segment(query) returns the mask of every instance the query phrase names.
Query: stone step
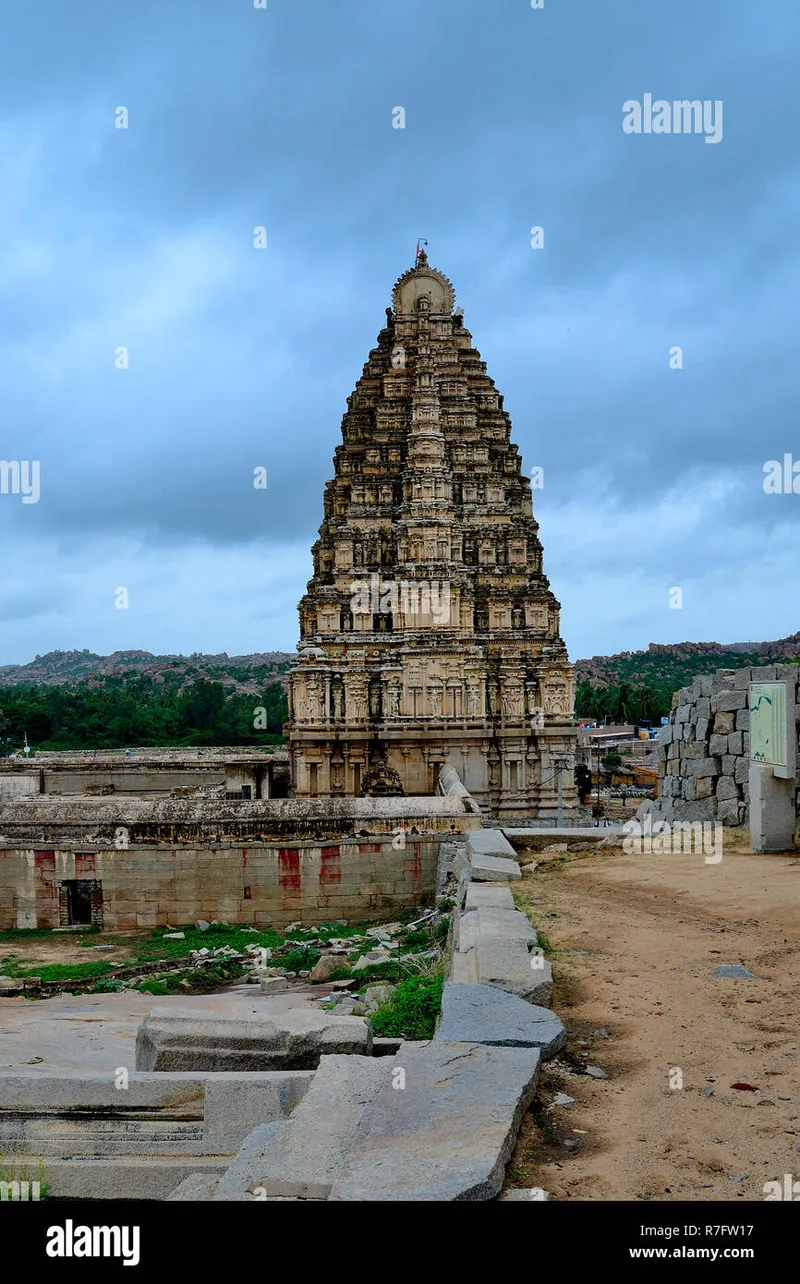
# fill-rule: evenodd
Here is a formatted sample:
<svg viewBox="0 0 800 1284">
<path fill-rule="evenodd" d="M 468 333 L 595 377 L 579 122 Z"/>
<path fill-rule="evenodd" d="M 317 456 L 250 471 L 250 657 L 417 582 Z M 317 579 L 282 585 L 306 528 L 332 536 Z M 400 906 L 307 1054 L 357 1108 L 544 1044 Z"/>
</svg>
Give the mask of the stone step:
<svg viewBox="0 0 800 1284">
<path fill-rule="evenodd" d="M 243 1071 L 314 1070 L 322 1055 L 342 1053 L 369 1055 L 372 1047 L 371 1027 L 362 1019 L 298 1009 L 268 1016 L 259 1014 L 252 1005 L 239 1005 L 242 1010 L 229 1017 L 199 1013 L 190 1009 L 157 1008 L 150 1012 L 139 1027 L 136 1044 L 136 1071 Z"/>
<path fill-rule="evenodd" d="M 89 1200 L 105 1199 L 122 1200 L 166 1200 L 185 1178 L 196 1173 L 220 1177 L 233 1156 L 214 1157 L 166 1156 L 83 1157 L 72 1159 L 33 1154 L 24 1158 L 29 1171 L 36 1175 L 38 1160 L 42 1159 L 48 1199 Z"/>
<path fill-rule="evenodd" d="M 3 1113 L 0 1116 L 0 1153 L 11 1144 L 26 1146 L 38 1141 L 47 1141 L 54 1145 L 81 1142 L 91 1145 L 96 1142 L 112 1145 L 117 1142 L 145 1143 L 203 1141 L 204 1123 L 159 1118 L 151 1119 L 134 1116 L 106 1118 L 92 1114 L 22 1116 Z"/>
</svg>

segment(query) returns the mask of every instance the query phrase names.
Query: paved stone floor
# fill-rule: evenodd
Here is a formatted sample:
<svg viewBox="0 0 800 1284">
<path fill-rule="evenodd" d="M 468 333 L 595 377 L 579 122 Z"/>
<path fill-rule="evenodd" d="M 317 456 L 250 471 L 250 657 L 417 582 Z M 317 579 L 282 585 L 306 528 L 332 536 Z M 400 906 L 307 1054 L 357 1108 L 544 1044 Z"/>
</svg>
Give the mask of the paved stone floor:
<svg viewBox="0 0 800 1284">
<path fill-rule="evenodd" d="M 319 1008 L 318 998 L 327 992 L 326 987 L 299 985 L 282 994 L 263 996 L 257 986 L 243 984 L 214 995 L 157 997 L 132 991 L 115 994 L 71 996 L 67 995 L 36 1001 L 13 998 L 0 998 L 0 1071 L 14 1070 L 26 1072 L 83 1071 L 91 1073 L 112 1073 L 119 1066 L 133 1066 L 137 1028 L 147 1013 L 155 1009 L 187 1008 L 219 1015 L 227 1013 L 241 1015 L 241 1007 L 251 1007 L 260 1014 L 284 1012 L 298 1006 Z"/>
</svg>

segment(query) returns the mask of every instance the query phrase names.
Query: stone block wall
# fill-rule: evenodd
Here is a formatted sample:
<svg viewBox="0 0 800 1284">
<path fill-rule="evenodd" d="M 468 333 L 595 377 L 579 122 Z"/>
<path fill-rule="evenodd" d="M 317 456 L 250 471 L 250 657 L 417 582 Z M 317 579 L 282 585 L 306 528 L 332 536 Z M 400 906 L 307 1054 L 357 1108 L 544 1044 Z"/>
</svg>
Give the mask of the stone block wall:
<svg viewBox="0 0 800 1284">
<path fill-rule="evenodd" d="M 280 927 L 294 921 L 316 923 L 327 920 L 379 918 L 394 910 L 429 903 L 435 892 L 438 840 L 432 835 L 416 837 L 402 834 L 323 842 L 268 843 L 249 846 L 222 845 L 212 850 L 189 846 L 134 846 L 121 850 L 35 850 L 8 847 L 0 849 L 0 929 L 60 927 L 63 923 L 64 884 L 68 880 L 90 880 L 93 884 L 92 919 L 113 932 L 217 919 L 237 924 Z"/>
<path fill-rule="evenodd" d="M 698 676 L 690 685 L 674 693 L 669 723 L 660 731 L 659 778 L 658 796 L 654 803 L 644 803 L 639 814 L 647 810 L 654 821 L 716 821 L 729 827 L 748 823 L 749 793 L 749 726 L 748 689 L 751 682 L 785 681 L 788 677 L 794 677 L 796 704 L 800 697 L 800 666 L 779 664 L 738 670 L 719 670 L 713 675 Z M 800 782 L 799 778 L 795 809 L 800 816 Z"/>
</svg>

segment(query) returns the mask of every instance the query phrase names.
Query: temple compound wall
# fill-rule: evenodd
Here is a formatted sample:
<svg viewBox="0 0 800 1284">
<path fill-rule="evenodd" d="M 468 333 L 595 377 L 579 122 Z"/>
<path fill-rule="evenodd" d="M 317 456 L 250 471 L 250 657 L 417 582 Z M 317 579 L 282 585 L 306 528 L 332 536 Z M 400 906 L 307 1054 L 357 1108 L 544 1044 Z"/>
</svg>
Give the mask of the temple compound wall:
<svg viewBox="0 0 800 1284">
<path fill-rule="evenodd" d="M 126 751 L 83 751 L 37 752 L 26 758 L 0 758 L 0 802 L 32 794 L 43 795 L 120 794 L 153 798 L 192 793 L 234 795 L 254 800 L 287 796 L 289 783 L 289 759 L 285 749 L 252 750 L 218 747 L 173 749 L 145 747 Z"/>
<path fill-rule="evenodd" d="M 0 805 L 0 929 L 85 926 L 91 923 L 113 932 L 217 919 L 257 926 L 344 919 L 364 920 L 429 902 L 434 896 L 439 840 L 482 825 L 477 807 L 456 781 L 449 793 L 427 798 L 285 800 L 224 802 L 98 798 L 41 798 Z"/>
</svg>

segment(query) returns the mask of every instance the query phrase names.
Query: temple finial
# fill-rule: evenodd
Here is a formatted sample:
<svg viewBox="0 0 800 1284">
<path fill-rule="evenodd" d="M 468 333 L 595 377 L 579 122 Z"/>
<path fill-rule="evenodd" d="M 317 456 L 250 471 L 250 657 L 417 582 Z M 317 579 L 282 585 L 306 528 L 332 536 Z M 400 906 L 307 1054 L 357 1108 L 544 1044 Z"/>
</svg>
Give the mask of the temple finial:
<svg viewBox="0 0 800 1284">
<path fill-rule="evenodd" d="M 421 247 L 429 245 L 427 239 L 420 237 L 417 242 L 416 251 L 416 259 L 415 266 L 417 267 L 427 265 L 428 261 L 426 251 Z"/>
</svg>

